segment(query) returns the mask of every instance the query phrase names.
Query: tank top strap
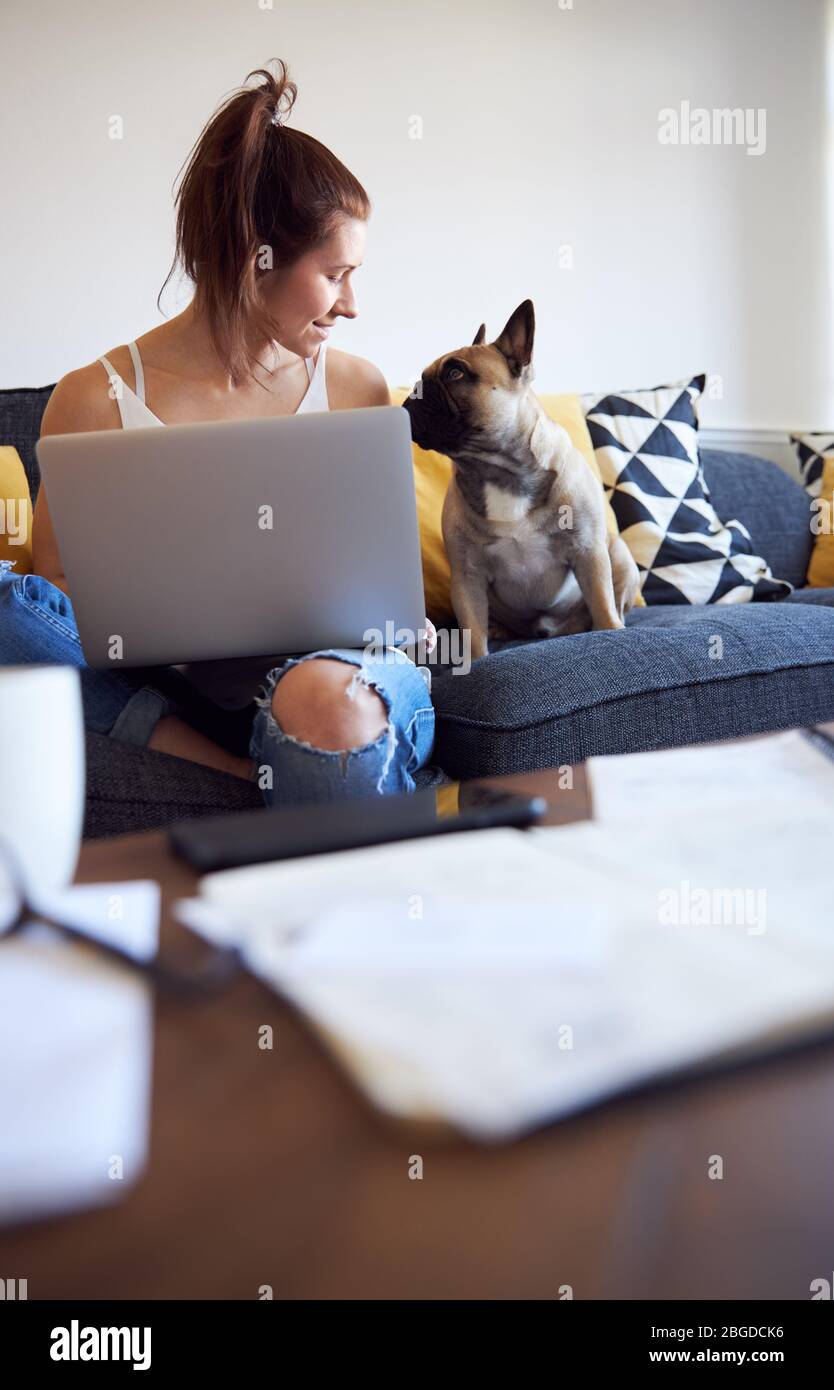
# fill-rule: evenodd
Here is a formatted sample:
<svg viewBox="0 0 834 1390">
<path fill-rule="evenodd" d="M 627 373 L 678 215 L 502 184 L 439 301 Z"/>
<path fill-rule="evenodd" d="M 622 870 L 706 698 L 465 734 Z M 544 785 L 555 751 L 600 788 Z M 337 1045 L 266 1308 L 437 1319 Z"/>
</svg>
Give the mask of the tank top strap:
<svg viewBox="0 0 834 1390">
<path fill-rule="evenodd" d="M 126 427 L 126 419 L 125 396 L 128 389 L 123 380 L 110 361 L 106 356 L 102 356 L 97 359 L 104 367 L 108 375 L 110 389 L 112 398 L 116 400 L 122 427 Z"/>
<path fill-rule="evenodd" d="M 141 402 L 145 404 L 145 387 L 143 366 L 136 342 L 132 341 L 128 346 L 134 366 L 136 380 L 135 393 Z"/>
</svg>

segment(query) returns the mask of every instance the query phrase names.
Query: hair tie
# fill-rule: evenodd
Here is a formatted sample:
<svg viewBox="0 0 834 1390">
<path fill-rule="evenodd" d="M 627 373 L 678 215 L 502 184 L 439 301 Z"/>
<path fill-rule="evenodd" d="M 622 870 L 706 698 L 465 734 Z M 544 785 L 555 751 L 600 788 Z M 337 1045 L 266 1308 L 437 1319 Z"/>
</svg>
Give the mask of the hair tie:
<svg viewBox="0 0 834 1390">
<path fill-rule="evenodd" d="M 281 126 L 283 122 L 283 117 L 278 105 L 276 106 L 271 119 L 273 125 Z"/>
</svg>

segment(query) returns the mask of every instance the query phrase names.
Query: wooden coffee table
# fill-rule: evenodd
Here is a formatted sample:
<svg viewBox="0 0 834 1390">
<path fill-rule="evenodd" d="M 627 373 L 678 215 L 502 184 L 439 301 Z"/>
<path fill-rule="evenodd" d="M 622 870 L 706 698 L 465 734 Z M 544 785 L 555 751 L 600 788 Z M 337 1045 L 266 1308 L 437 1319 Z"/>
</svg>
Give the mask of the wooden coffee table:
<svg viewBox="0 0 834 1390">
<path fill-rule="evenodd" d="M 271 1285 L 275 1298 L 558 1299 L 560 1286 L 571 1284 L 576 1299 L 808 1299 L 811 1279 L 831 1276 L 834 1259 L 834 1043 L 740 1071 L 618 1101 L 505 1146 L 481 1148 L 461 1138 L 431 1139 L 392 1124 L 369 1107 L 294 1012 L 248 975 L 212 1003 L 157 1001 L 150 1159 L 145 1176 L 118 1205 L 0 1231 L 0 1274 L 28 1278 L 29 1298 L 258 1299 L 260 1286 Z M 164 945 L 188 943 L 188 933 L 170 918 L 170 903 L 195 888 L 196 875 L 168 852 L 163 832 L 87 843 L 81 854 L 77 882 L 154 877 L 162 885 Z M 493 784 L 541 792 L 551 801 L 551 825 L 588 817 L 590 801 L 584 768 L 578 767 L 571 792 L 560 790 L 556 771 L 490 779 Z M 258 1048 L 258 1028 L 266 1022 L 274 1027 L 273 1051 Z M 707 1178 L 709 1156 L 724 1156 L 724 1180 Z M 409 1159 L 417 1152 L 423 1157 L 423 1180 L 409 1179 Z"/>
</svg>

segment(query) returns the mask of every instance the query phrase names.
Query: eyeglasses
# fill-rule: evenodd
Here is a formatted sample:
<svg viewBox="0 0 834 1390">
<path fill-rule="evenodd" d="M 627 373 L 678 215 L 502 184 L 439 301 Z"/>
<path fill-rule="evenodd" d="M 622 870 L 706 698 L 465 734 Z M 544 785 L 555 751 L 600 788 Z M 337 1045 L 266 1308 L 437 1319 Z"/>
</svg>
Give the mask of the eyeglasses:
<svg viewBox="0 0 834 1390">
<path fill-rule="evenodd" d="M 120 947 L 104 941 L 36 907 L 28 898 L 24 877 L 17 858 L 7 841 L 0 838 L 0 941 L 19 933 L 30 924 L 41 924 L 53 928 L 70 941 L 86 946 L 144 975 L 160 992 L 185 998 L 205 998 L 224 990 L 243 971 L 243 960 L 237 947 L 217 947 L 207 943 L 192 966 L 182 967 L 168 965 L 158 956 L 147 959 L 138 958 Z"/>
</svg>

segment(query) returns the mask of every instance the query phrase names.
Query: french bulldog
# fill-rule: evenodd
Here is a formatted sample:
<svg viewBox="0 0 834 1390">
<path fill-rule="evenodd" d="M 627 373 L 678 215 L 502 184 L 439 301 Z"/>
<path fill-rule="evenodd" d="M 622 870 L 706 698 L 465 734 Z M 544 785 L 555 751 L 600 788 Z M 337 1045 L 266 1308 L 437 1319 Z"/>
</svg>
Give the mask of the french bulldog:
<svg viewBox="0 0 834 1390">
<path fill-rule="evenodd" d="M 471 345 L 445 354 L 429 365 L 405 402 L 415 443 L 450 457 L 454 470 L 442 510 L 442 533 L 450 565 L 452 604 L 459 627 L 470 630 L 472 658 L 488 654 L 490 637 L 553 637 L 586 630 L 620 629 L 639 591 L 639 571 L 624 542 L 607 531 L 603 490 L 584 456 L 577 450 L 565 429 L 550 419 L 530 388 L 533 377 L 534 305 L 528 298 L 518 306 L 495 341 L 487 345 L 482 323 Z"/>
</svg>

